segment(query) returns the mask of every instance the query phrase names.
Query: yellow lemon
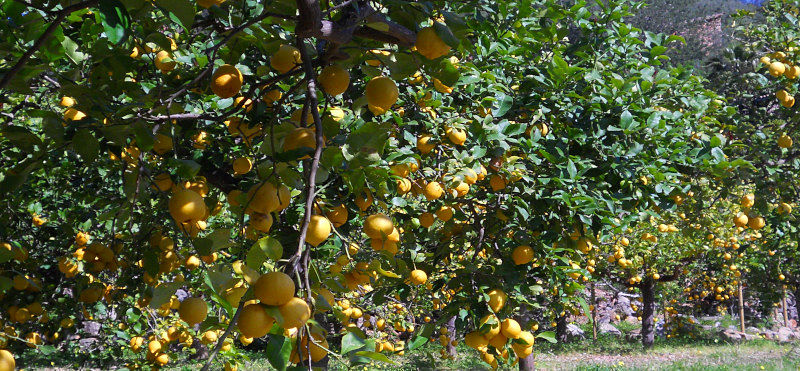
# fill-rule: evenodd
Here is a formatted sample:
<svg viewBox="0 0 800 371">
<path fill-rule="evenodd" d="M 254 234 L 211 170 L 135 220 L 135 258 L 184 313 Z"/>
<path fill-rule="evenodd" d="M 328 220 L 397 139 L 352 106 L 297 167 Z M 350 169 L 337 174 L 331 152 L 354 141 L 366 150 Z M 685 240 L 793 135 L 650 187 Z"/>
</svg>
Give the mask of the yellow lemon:
<svg viewBox="0 0 800 371">
<path fill-rule="evenodd" d="M 349 85 L 350 79 L 350 75 L 348 71 L 337 65 L 331 65 L 324 68 L 319 75 L 318 78 L 324 92 L 332 96 L 336 96 L 345 92 Z"/>
<path fill-rule="evenodd" d="M 380 108 L 383 112 L 388 111 L 396 102 L 399 96 L 399 91 L 396 84 L 391 78 L 384 76 L 372 78 L 366 85 L 366 95 L 369 106 Z"/>
<path fill-rule="evenodd" d="M 415 45 L 417 51 L 428 59 L 435 59 L 445 55 L 450 51 L 451 47 L 444 42 L 435 31 L 434 26 L 424 28 L 417 33 L 417 37 Z"/>
<path fill-rule="evenodd" d="M 212 76 L 211 89 L 215 94 L 221 98 L 229 98 L 235 96 L 241 89 L 243 82 L 243 75 L 237 68 L 229 64 L 224 64 L 217 69 Z"/>
<path fill-rule="evenodd" d="M 270 57 L 270 66 L 282 74 L 289 72 L 302 62 L 300 51 L 295 47 L 288 45 L 281 45 L 278 51 Z"/>
</svg>

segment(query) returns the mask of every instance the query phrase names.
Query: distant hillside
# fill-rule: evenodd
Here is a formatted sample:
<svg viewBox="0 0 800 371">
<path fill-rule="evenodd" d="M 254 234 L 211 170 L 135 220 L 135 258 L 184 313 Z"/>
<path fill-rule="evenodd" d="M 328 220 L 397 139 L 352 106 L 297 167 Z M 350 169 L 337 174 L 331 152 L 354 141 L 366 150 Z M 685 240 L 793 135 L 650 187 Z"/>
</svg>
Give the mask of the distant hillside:
<svg viewBox="0 0 800 371">
<path fill-rule="evenodd" d="M 671 55 L 676 62 L 682 63 L 689 62 L 699 67 L 704 60 L 718 56 L 729 41 L 730 32 L 726 27 L 729 22 L 729 15 L 739 9 L 748 8 L 754 8 L 759 0 L 649 0 L 647 6 L 643 8 L 634 16 L 628 20 L 641 29 L 655 32 L 680 35 L 686 39 L 686 44 L 675 51 Z"/>
</svg>

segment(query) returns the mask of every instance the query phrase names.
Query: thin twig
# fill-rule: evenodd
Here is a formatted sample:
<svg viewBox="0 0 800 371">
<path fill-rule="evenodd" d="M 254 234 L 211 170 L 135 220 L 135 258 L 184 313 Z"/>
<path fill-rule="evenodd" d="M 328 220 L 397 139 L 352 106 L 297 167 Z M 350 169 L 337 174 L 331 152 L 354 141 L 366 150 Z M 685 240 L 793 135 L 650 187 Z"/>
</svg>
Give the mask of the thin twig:
<svg viewBox="0 0 800 371">
<path fill-rule="evenodd" d="M 317 105 L 316 88 L 316 80 L 314 77 L 314 69 L 305 50 L 304 39 L 298 37 L 297 46 L 300 51 L 303 62 L 303 69 L 306 74 L 307 86 L 306 99 L 310 107 L 315 127 L 315 135 L 316 147 L 311 163 L 306 188 L 305 214 L 301 228 L 298 244 L 298 250 L 291 260 L 294 265 L 293 270 L 297 270 L 298 266 L 302 261 L 301 256 L 304 249 L 305 239 L 310 221 L 315 193 L 315 181 L 324 142 L 322 126 L 321 120 Z"/>
<path fill-rule="evenodd" d="M 214 348 L 209 355 L 209 357 L 201 371 L 207 371 L 212 363 L 214 359 L 224 344 L 225 339 L 229 336 L 237 322 L 242 312 L 242 310 L 246 301 L 241 299 L 232 319 L 230 321 L 225 331 L 218 341 Z"/>
<path fill-rule="evenodd" d="M 14 76 L 19 73 L 34 53 L 36 53 L 50 37 L 60 25 L 63 20 L 70 14 L 75 11 L 80 10 L 95 5 L 99 0 L 91 0 L 75 4 L 64 8 L 56 13 L 56 17 L 42 34 L 26 52 L 22 56 L 10 70 L 6 72 L 0 81 L 0 89 L 5 89 Z"/>
</svg>

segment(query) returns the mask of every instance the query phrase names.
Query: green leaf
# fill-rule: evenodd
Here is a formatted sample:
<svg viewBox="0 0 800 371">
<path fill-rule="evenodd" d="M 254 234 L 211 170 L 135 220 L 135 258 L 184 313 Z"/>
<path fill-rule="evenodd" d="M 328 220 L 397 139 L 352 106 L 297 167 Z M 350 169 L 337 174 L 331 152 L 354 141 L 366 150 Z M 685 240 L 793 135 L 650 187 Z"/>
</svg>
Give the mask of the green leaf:
<svg viewBox="0 0 800 371">
<path fill-rule="evenodd" d="M 432 76 L 439 79 L 442 84 L 452 87 L 458 80 L 460 76 L 460 72 L 457 66 L 449 59 L 442 59 L 439 63 L 436 69 L 432 72 Z"/>
<path fill-rule="evenodd" d="M 365 340 L 361 338 L 352 332 L 348 332 L 341 340 L 341 354 L 344 355 L 351 352 L 355 350 L 361 349 L 365 344 Z"/>
<path fill-rule="evenodd" d="M 373 260 L 373 262 L 369 265 L 369 269 L 377 271 L 380 274 L 387 277 L 394 278 L 399 278 L 401 277 L 393 272 L 387 271 L 382 268 L 379 260 Z"/>
<path fill-rule="evenodd" d="M 567 171 L 570 177 L 570 179 L 576 179 L 577 175 L 577 169 L 575 163 L 570 159 L 568 162 L 567 167 Z"/>
<path fill-rule="evenodd" d="M 230 228 L 225 228 L 223 229 L 218 229 L 213 232 L 209 235 L 207 237 L 211 239 L 212 243 L 211 251 L 213 252 L 230 247 L 232 244 L 230 240 Z"/>
<path fill-rule="evenodd" d="M 13 285 L 13 283 L 12 279 L 5 276 L 0 276 L 0 293 L 4 293 L 11 289 Z"/>
<path fill-rule="evenodd" d="M 130 18 L 126 9 L 118 0 L 103 0 L 98 3 L 98 8 L 102 17 L 102 24 L 104 28 L 106 36 L 112 44 L 118 44 L 126 39 L 130 24 Z"/>
<path fill-rule="evenodd" d="M 620 126 L 623 130 L 627 130 L 630 129 L 634 120 L 632 114 L 627 110 L 625 110 L 620 116 Z"/>
<path fill-rule="evenodd" d="M 395 364 L 397 364 L 396 363 L 392 361 L 385 355 L 384 354 L 372 351 L 360 351 L 353 354 L 356 356 L 365 357 L 374 360 L 386 363 Z"/>
<path fill-rule="evenodd" d="M 232 279 L 232 272 L 227 267 L 219 266 L 212 269 L 204 272 L 204 279 L 206 284 L 215 292 L 217 292 L 226 284 Z"/>
<path fill-rule="evenodd" d="M 170 18 L 180 23 L 186 30 L 190 29 L 194 21 L 195 13 L 195 8 L 192 2 L 185 0 L 156 0 L 156 4 L 169 12 Z"/>
<path fill-rule="evenodd" d="M 165 283 L 161 283 L 153 289 L 153 294 L 152 298 L 150 302 L 150 307 L 156 309 L 167 302 L 168 302 L 171 297 L 183 284 L 182 282 L 169 282 Z"/>
<path fill-rule="evenodd" d="M 0 263 L 4 263 L 12 260 L 14 255 L 11 249 L 7 249 L 0 247 Z"/>
<path fill-rule="evenodd" d="M 43 355 L 49 355 L 53 354 L 57 352 L 57 349 L 53 346 L 49 345 L 45 345 L 43 346 L 38 346 L 36 349 L 37 352 Z"/>
<path fill-rule="evenodd" d="M 718 147 L 722 145 L 723 143 L 723 138 L 719 134 L 710 138 L 710 146 L 713 147 Z"/>
<path fill-rule="evenodd" d="M 501 117 L 510 110 L 513 105 L 513 97 L 505 94 L 506 93 L 498 93 L 496 96 L 497 101 L 501 104 L 492 112 L 492 116 L 497 117 Z"/>
<path fill-rule="evenodd" d="M 540 333 L 536 335 L 536 338 L 540 338 L 545 340 L 551 343 L 556 343 L 555 332 L 551 331 L 546 331 Z"/>
<path fill-rule="evenodd" d="M 137 122 L 131 125 L 131 127 L 133 130 L 136 141 L 137 146 L 144 152 L 149 151 L 153 148 L 154 142 L 154 137 L 152 133 L 150 128 L 142 122 Z"/>
<path fill-rule="evenodd" d="M 177 167 L 177 175 L 183 178 L 192 178 L 200 171 L 201 167 L 198 163 L 192 160 L 182 160 L 170 159 L 170 162 L 172 165 Z"/>
<path fill-rule="evenodd" d="M 86 129 L 80 129 L 75 135 L 72 140 L 73 149 L 79 154 L 84 161 L 91 162 L 98 158 L 99 152 L 99 143 L 90 130 Z"/>
<path fill-rule="evenodd" d="M 159 266 L 158 257 L 155 252 L 151 250 L 147 250 L 143 256 L 143 267 L 148 274 L 152 277 L 157 277 L 159 270 Z"/>
<path fill-rule="evenodd" d="M 62 44 L 65 50 L 65 54 L 75 63 L 79 63 L 83 61 L 87 58 L 87 54 L 78 51 L 79 45 L 67 36 L 63 39 Z"/>
<path fill-rule="evenodd" d="M 655 57 L 663 54 L 669 49 L 663 45 L 659 45 L 652 48 L 651 47 L 650 53 L 651 57 Z"/>
<path fill-rule="evenodd" d="M 212 300 L 216 302 L 223 307 L 228 315 L 232 317 L 235 313 L 234 314 L 234 309 L 231 304 L 227 300 L 216 293 L 211 292 L 211 296 Z"/>
<path fill-rule="evenodd" d="M 433 26 L 436 33 L 446 44 L 454 48 L 457 48 L 460 42 L 459 40 L 446 25 L 442 24 L 436 21 Z"/>
<path fill-rule="evenodd" d="M 34 151 L 34 146 L 42 147 L 42 141 L 28 129 L 20 126 L 8 125 L 0 131 L 0 135 L 9 140 L 18 148 L 29 153 Z"/>
<path fill-rule="evenodd" d="M 194 240 L 193 244 L 197 251 L 197 253 L 203 256 L 211 255 L 214 252 L 212 251 L 213 245 L 213 241 L 209 238 L 203 237 Z"/>
<path fill-rule="evenodd" d="M 409 351 L 420 347 L 428 342 L 430 340 L 426 337 L 422 336 L 416 336 L 408 343 L 407 347 Z"/>
<path fill-rule="evenodd" d="M 589 319 L 591 319 L 591 311 L 589 306 L 587 302 L 584 298 L 580 297 L 577 297 L 577 300 L 583 310 L 585 316 Z"/>
<path fill-rule="evenodd" d="M 366 24 L 367 27 L 383 32 L 388 32 L 389 30 L 389 26 L 387 23 L 383 22 L 370 22 Z"/>
<path fill-rule="evenodd" d="M 281 258 L 283 254 L 283 248 L 278 240 L 269 236 L 267 236 L 260 239 L 255 243 L 251 247 L 247 254 L 245 261 L 248 267 L 258 270 L 267 259 L 271 259 L 275 261 Z"/>
<path fill-rule="evenodd" d="M 396 80 L 400 80 L 405 78 L 417 71 L 419 67 L 416 59 L 410 54 L 393 53 L 390 61 L 386 64 L 391 73 L 391 77 Z"/>
<path fill-rule="evenodd" d="M 268 343 L 266 349 L 266 353 L 269 363 L 278 370 L 286 370 L 289 364 L 289 360 L 291 353 L 292 346 L 290 338 L 287 338 L 280 335 L 270 334 L 267 335 Z"/>
</svg>

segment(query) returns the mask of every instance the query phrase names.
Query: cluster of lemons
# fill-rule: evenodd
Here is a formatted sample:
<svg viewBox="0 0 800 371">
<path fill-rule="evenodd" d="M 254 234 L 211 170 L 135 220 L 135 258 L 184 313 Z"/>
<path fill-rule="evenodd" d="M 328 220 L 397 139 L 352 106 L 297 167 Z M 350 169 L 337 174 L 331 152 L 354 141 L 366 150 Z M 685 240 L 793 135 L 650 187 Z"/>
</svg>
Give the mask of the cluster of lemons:
<svg viewBox="0 0 800 371">
<path fill-rule="evenodd" d="M 512 318 L 506 318 L 501 321 L 495 313 L 503 309 L 508 299 L 507 295 L 502 290 L 494 289 L 488 292 L 489 299 L 487 303 L 492 312 L 484 316 L 476 325 L 477 329 L 465 335 L 464 343 L 468 346 L 479 351 L 483 361 L 495 369 L 499 366 L 495 354 L 508 360 L 510 354 L 508 345 L 516 356 L 521 359 L 527 357 L 532 353 L 535 340 L 534 335 L 529 331 L 523 331 L 517 321 Z M 447 336 L 447 329 L 441 329 L 440 342 L 445 344 L 452 340 Z M 489 352 L 491 346 L 495 352 Z"/>
<path fill-rule="evenodd" d="M 767 65 L 769 74 L 774 77 L 780 77 L 782 76 L 789 80 L 796 80 L 800 75 L 800 66 L 793 64 L 785 52 L 779 51 L 766 56 L 762 56 L 760 60 L 762 64 Z M 785 89 L 781 89 L 776 94 L 776 96 L 781 105 L 787 108 L 792 108 L 795 102 L 795 97 Z M 794 50 L 789 50 L 788 53 L 794 53 Z"/>
</svg>

